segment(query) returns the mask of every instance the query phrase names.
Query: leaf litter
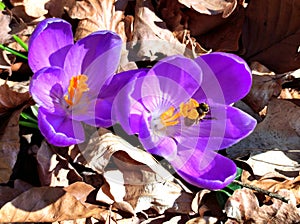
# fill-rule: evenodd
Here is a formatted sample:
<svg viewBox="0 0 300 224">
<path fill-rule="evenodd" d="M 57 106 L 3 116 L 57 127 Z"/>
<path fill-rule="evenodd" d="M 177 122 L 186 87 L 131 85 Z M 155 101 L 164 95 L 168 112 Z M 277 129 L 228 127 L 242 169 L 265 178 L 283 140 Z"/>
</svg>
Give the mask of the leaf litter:
<svg viewBox="0 0 300 224">
<path fill-rule="evenodd" d="M 230 158 L 239 160 L 249 165 L 251 172 L 244 170 L 241 180 L 243 184 L 248 184 L 281 195 L 288 199 L 288 203 L 245 187 L 234 191 L 222 208 L 217 201 L 215 192 L 194 188 L 181 181 L 163 161 L 158 161 L 138 147 L 131 145 L 117 135 L 101 130 L 91 130 L 89 140 L 85 144 L 67 148 L 56 148 L 41 140 L 36 140 L 33 131 L 18 125 L 20 113 L 32 104 L 28 91 L 28 83 L 22 86 L 24 78 L 16 77 L 18 70 L 17 63 L 24 63 L 17 58 L 11 61 L 5 60 L 14 56 L 4 52 L 7 58 L 0 61 L 1 76 L 0 83 L 0 144 L 1 160 L 0 179 L 2 184 L 0 188 L 0 222 L 45 222 L 62 223 L 66 222 L 87 223 L 217 223 L 221 221 L 225 223 L 299 223 L 299 206 L 300 202 L 299 187 L 299 126 L 299 77 L 295 71 L 300 68 L 299 53 L 300 40 L 299 35 L 299 13 L 297 1 L 221 1 L 191 1 L 187 0 L 173 1 L 168 0 L 152 1 L 114 1 L 110 0 L 98 1 L 87 0 L 81 1 L 69 0 L 61 1 L 45 0 L 37 3 L 33 1 L 10 1 L 9 9 L 1 11 L 1 23 L 0 42 L 16 49 L 17 45 L 12 40 L 12 34 L 18 34 L 23 40 L 27 41 L 37 23 L 45 18 L 54 17 L 67 18 L 76 27 L 75 38 L 79 39 L 98 29 L 107 29 L 117 32 L 127 45 L 123 52 L 119 70 L 124 71 L 140 66 L 136 61 L 156 61 L 167 55 L 180 54 L 190 57 L 194 57 L 210 51 L 221 51 L 232 52 L 243 57 L 252 66 L 253 82 L 251 92 L 237 106 L 243 105 L 249 113 L 258 119 L 259 123 L 252 135 L 225 151 Z M 25 152 L 36 162 L 27 164 L 33 172 L 21 177 L 13 172 L 20 170 L 18 161 L 23 154 L 19 151 L 25 147 Z M 24 145 L 23 139 L 28 133 L 32 135 L 29 142 Z M 3 75 L 7 69 L 14 68 L 11 76 Z M 26 178 L 35 174 L 38 184 Z M 154 48 L 146 47 L 149 40 L 153 41 Z M 18 75 L 31 76 L 22 70 Z M 7 77 L 15 82 L 6 81 Z"/>
</svg>

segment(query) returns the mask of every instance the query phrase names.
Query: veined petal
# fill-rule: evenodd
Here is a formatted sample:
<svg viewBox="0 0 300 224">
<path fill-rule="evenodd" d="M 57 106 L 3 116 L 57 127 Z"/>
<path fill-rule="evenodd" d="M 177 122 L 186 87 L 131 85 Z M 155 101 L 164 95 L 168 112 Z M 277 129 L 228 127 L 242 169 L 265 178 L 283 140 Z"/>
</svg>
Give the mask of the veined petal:
<svg viewBox="0 0 300 224">
<path fill-rule="evenodd" d="M 158 155 L 163 157 L 169 161 L 171 161 L 176 157 L 177 151 L 177 145 L 173 138 L 171 138 L 167 136 L 159 136 L 154 133 L 150 131 L 150 129 L 148 121 L 148 117 L 144 115 L 140 117 L 139 128 L 139 138 L 144 147 L 149 153 Z"/>
<path fill-rule="evenodd" d="M 65 56 L 70 47 L 73 45 L 73 38 L 72 29 L 70 24 L 64 20 L 57 18 L 49 18 L 51 19 L 46 19 L 39 23 L 30 38 L 29 43 L 28 62 L 33 72 L 35 72 L 45 67 L 56 66 L 62 67 L 64 62 Z"/>
<path fill-rule="evenodd" d="M 83 142 L 85 138 L 83 128 L 80 122 L 73 120 L 66 116 L 59 116 L 55 114 L 49 112 L 44 108 L 40 106 L 38 114 L 38 122 L 39 128 L 41 132 L 45 137 L 50 144 L 57 146 L 64 147 Z"/>
<path fill-rule="evenodd" d="M 99 31 L 94 33 L 93 33 L 75 43 L 69 51 L 66 56 L 64 67 L 66 73 L 69 78 L 75 75 L 84 74 L 88 76 L 87 84 L 88 84 L 90 90 L 90 94 L 97 96 L 99 93 L 102 86 L 108 78 L 109 80 L 116 70 L 120 60 L 122 43 L 121 38 L 116 34 L 110 31 Z"/>
<path fill-rule="evenodd" d="M 138 123 L 139 120 L 145 110 L 145 107 L 139 101 L 141 93 L 141 82 L 146 75 L 148 71 L 147 69 L 139 69 L 135 70 L 128 71 L 115 75 L 112 80 L 110 85 L 105 88 L 105 92 L 109 93 L 110 90 L 113 94 L 111 99 L 112 103 L 112 120 L 120 123 L 125 131 L 129 134 L 136 134 L 139 128 Z M 116 85 L 117 91 L 113 91 Z M 101 94 L 101 98 L 106 96 Z M 110 97 L 112 96 L 106 95 Z"/>
<path fill-rule="evenodd" d="M 203 150 L 217 150 L 226 148 L 235 144 L 250 134 L 254 129 L 256 125 L 256 120 L 249 115 L 242 111 L 237 108 L 229 106 L 223 105 L 215 104 L 211 105 L 212 113 L 205 119 L 200 122 L 199 121 L 197 132 L 191 129 L 193 131 L 188 131 L 188 129 L 182 129 L 182 139 L 178 141 L 180 141 L 184 146 L 189 147 L 194 147 L 197 141 L 198 148 Z M 199 136 L 192 135 L 193 132 L 198 134 Z M 196 126 L 192 128 L 197 128 Z"/>
<path fill-rule="evenodd" d="M 233 161 L 213 151 L 203 151 L 195 149 L 193 153 L 188 152 L 188 156 L 183 154 L 186 153 L 186 150 L 179 149 L 177 160 L 171 161 L 171 163 L 174 168 L 181 177 L 189 183 L 199 187 L 208 189 L 215 190 L 221 189 L 225 187 L 233 181 L 236 175 L 236 167 Z M 186 160 L 183 159 L 186 158 Z"/>
<path fill-rule="evenodd" d="M 203 80 L 201 84 L 201 88 L 197 91 L 193 97 L 196 99 L 200 99 L 211 98 L 215 102 L 223 104 L 230 104 L 239 100 L 243 98 L 249 92 L 252 83 L 252 79 L 251 72 L 246 62 L 242 59 L 236 55 L 227 53 L 216 52 L 201 56 L 195 59 L 195 62 L 202 68 L 204 73 Z"/>
<path fill-rule="evenodd" d="M 161 108 L 163 110 L 167 110 L 171 106 L 179 106 L 180 103 L 188 100 L 194 93 L 199 87 L 202 79 L 202 71 L 200 67 L 192 60 L 188 58 L 178 55 L 165 58 L 157 63 L 149 72 L 145 78 L 141 86 L 142 90 L 142 94 L 141 98 L 146 108 L 150 111 L 158 110 L 156 108 Z"/>
<path fill-rule="evenodd" d="M 66 80 L 64 72 L 61 68 L 57 67 L 47 67 L 49 68 L 44 68 L 35 73 L 32 78 L 30 84 L 29 89 L 30 93 L 35 101 L 38 105 L 45 108 L 50 112 L 54 113 L 63 114 L 62 102 L 64 93 L 68 86 L 68 80 Z"/>
</svg>

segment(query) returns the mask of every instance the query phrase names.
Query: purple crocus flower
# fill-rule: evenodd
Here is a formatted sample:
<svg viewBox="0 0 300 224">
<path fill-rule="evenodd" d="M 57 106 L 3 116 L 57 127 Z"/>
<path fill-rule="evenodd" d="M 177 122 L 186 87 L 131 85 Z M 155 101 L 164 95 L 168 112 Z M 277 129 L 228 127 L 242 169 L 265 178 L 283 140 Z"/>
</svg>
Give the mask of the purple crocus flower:
<svg viewBox="0 0 300 224">
<path fill-rule="evenodd" d="M 240 58 L 232 54 L 220 53 L 211 53 L 192 60 L 181 56 L 171 56 L 160 61 L 150 69 L 141 69 L 129 71 L 115 75 L 108 87 L 114 89 L 118 86 L 118 94 L 112 98 L 112 117 L 119 122 L 125 131 L 129 134 L 137 134 L 140 141 L 148 152 L 161 156 L 168 160 L 180 176 L 190 183 L 199 187 L 211 189 L 220 189 L 226 186 L 236 177 L 236 166 L 231 160 L 217 153 L 216 150 L 227 148 L 250 134 L 256 124 L 256 120 L 247 114 L 236 108 L 231 106 L 232 103 L 244 97 L 251 88 L 251 73 L 246 63 Z"/>
<path fill-rule="evenodd" d="M 101 116 L 102 110 L 98 108 L 102 101 L 99 96 L 99 92 L 104 83 L 112 77 L 118 65 L 120 57 L 122 42 L 118 35 L 110 31 L 101 31 L 95 32 L 80 40 L 74 44 L 71 24 L 61 19 L 55 18 L 51 18 L 43 21 L 38 24 L 29 41 L 29 52 L 28 59 L 30 67 L 34 73 L 30 85 L 30 92 L 33 98 L 39 107 L 38 118 L 39 128 L 49 143 L 58 146 L 67 146 L 83 142 L 85 138 L 82 122 L 92 125 L 98 126 L 102 126 Z"/>
</svg>

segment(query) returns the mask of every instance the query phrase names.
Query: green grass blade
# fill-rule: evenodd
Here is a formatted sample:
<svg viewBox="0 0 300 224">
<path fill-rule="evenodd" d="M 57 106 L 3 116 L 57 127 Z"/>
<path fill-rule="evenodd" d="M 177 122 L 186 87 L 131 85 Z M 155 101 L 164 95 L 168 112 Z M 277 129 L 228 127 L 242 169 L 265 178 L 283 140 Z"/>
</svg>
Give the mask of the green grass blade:
<svg viewBox="0 0 300 224">
<path fill-rule="evenodd" d="M 24 59 L 28 60 L 28 57 L 16 51 L 1 44 L 0 45 L 0 49 L 7 51 L 11 53 Z"/>
<path fill-rule="evenodd" d="M 0 2 L 0 10 L 4 10 L 6 6 L 5 5 L 1 0 Z"/>
<path fill-rule="evenodd" d="M 19 121 L 19 124 L 26 127 L 32 128 L 39 129 L 38 126 L 38 124 L 30 122 L 24 121 Z"/>
<path fill-rule="evenodd" d="M 24 50 L 28 51 L 28 46 L 25 42 L 20 39 L 22 38 L 20 38 L 16 35 L 12 35 L 15 40 Z"/>
</svg>

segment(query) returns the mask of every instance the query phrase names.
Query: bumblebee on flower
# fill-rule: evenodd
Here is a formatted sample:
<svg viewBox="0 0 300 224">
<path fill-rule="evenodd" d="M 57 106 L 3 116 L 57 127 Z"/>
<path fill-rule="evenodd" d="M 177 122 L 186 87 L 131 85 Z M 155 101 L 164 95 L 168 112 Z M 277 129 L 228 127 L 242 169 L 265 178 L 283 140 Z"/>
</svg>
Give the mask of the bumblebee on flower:
<svg viewBox="0 0 300 224">
<path fill-rule="evenodd" d="M 128 134 L 137 134 L 141 143 L 148 152 L 161 156 L 167 159 L 180 176 L 190 183 L 203 188 L 218 189 L 225 187 L 235 178 L 236 166 L 231 160 L 217 153 L 217 150 L 226 148 L 234 144 L 251 133 L 256 124 L 255 119 L 238 109 L 231 106 L 232 103 L 244 97 L 251 87 L 251 73 L 246 63 L 235 55 L 223 53 L 213 53 L 199 57 L 194 60 L 177 55 L 165 58 L 160 61 L 150 69 L 141 69 L 128 71 L 115 75 L 111 81 L 114 87 L 109 86 L 106 91 L 110 92 L 118 85 L 118 92 L 112 99 L 112 119 L 120 124 Z"/>
</svg>

